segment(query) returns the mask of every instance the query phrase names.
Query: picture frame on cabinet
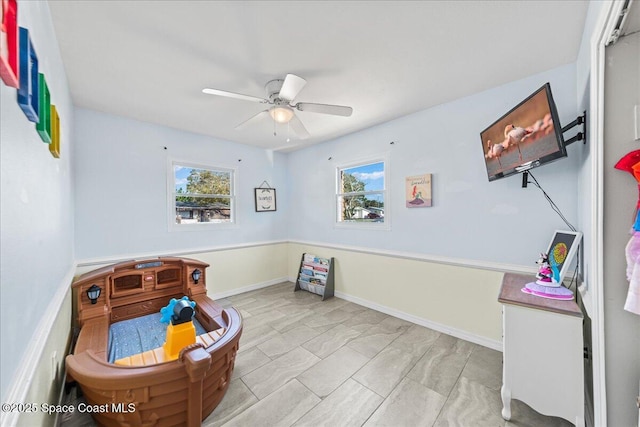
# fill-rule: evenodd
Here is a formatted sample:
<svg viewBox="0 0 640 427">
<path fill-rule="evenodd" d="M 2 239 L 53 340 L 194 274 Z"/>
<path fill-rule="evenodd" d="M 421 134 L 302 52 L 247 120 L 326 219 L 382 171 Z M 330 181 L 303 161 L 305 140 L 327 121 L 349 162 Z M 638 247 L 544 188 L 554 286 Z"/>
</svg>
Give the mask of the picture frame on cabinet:
<svg viewBox="0 0 640 427">
<path fill-rule="evenodd" d="M 572 261 L 577 251 L 581 241 L 582 233 L 577 231 L 572 231 L 556 230 L 547 249 L 548 261 L 553 273 L 552 279 L 554 283 L 561 284 L 572 263 Z"/>
</svg>

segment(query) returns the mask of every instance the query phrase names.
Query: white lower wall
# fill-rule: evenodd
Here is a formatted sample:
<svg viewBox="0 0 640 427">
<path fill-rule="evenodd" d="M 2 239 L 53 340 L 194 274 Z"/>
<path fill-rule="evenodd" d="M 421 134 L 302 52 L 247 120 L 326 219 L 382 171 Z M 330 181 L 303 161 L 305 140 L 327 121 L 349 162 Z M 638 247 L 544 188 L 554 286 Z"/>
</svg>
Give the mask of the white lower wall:
<svg viewBox="0 0 640 427">
<path fill-rule="evenodd" d="M 502 350 L 502 329 L 501 306 L 497 300 L 503 274 L 497 271 L 451 265 L 423 260 L 340 249 L 336 247 L 289 243 L 289 277 L 295 280 L 302 253 L 308 252 L 323 257 L 335 257 L 336 295 L 343 298 L 434 329 L 498 350 Z"/>
<path fill-rule="evenodd" d="M 423 259 L 420 254 L 397 253 L 380 251 L 372 252 L 364 248 L 352 248 L 297 242 L 268 242 L 229 247 L 220 247 L 175 253 L 149 254 L 133 257 L 137 259 L 162 255 L 194 258 L 210 264 L 207 274 L 207 287 L 209 295 L 215 299 L 222 298 L 289 280 L 295 282 L 302 252 L 310 252 L 319 256 L 336 258 L 336 292 L 337 296 L 440 331 L 498 350 L 502 349 L 501 307 L 497 300 L 503 271 L 535 272 L 506 265 L 469 265 L 459 259 Z M 79 263 L 76 274 L 81 274 L 123 259 L 104 259 L 103 262 Z"/>
<path fill-rule="evenodd" d="M 48 403 L 50 405 L 58 405 L 62 397 L 61 393 L 65 382 L 65 357 L 68 352 L 71 341 L 71 325 L 72 309 L 71 288 L 64 295 L 63 302 L 60 306 L 60 310 L 55 318 L 50 332 L 46 339 L 43 351 L 34 371 L 29 389 L 26 395 L 26 402 Z M 17 425 L 26 426 L 52 426 L 57 425 L 57 418 L 63 414 L 51 414 L 43 412 L 43 408 L 41 404 L 37 412 L 20 414 Z"/>
<path fill-rule="evenodd" d="M 282 282 L 287 280 L 287 263 L 288 243 L 280 240 L 275 242 L 260 242 L 241 245 L 222 247 L 213 247 L 208 249 L 188 250 L 177 252 L 149 253 L 135 255 L 124 258 L 112 258 L 94 259 L 90 261 L 79 261 L 76 276 L 99 268 L 107 265 L 131 259 L 139 259 L 163 256 L 177 256 L 196 259 L 211 264 L 206 272 L 208 295 L 214 299 L 236 294 Z"/>
<path fill-rule="evenodd" d="M 56 425 L 56 415 L 47 414 L 43 413 L 43 405 L 55 405 L 59 403 L 64 382 L 65 364 L 65 357 L 69 350 L 71 340 L 72 314 L 72 304 L 70 284 L 73 276 L 73 268 L 59 284 L 56 293 L 50 300 L 47 309 L 43 312 L 35 335 L 26 341 L 27 348 L 14 374 L 12 383 L 8 390 L 5 402 L 16 403 L 25 403 L 31 406 L 26 411 L 3 411 L 0 426 L 51 426 Z"/>
<path fill-rule="evenodd" d="M 188 255 L 185 255 L 209 263 L 210 267 L 207 272 L 207 287 L 208 293 L 212 298 L 217 299 L 282 282 L 287 280 L 287 265 L 288 243 L 278 243 L 267 245 Z"/>
</svg>

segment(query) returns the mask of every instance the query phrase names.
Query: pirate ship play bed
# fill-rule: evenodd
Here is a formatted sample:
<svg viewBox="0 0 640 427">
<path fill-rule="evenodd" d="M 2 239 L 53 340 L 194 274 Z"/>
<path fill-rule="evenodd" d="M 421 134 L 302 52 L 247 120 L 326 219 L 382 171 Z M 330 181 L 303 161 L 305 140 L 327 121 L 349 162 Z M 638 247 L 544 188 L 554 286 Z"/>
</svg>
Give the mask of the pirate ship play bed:
<svg viewBox="0 0 640 427">
<path fill-rule="evenodd" d="M 217 406 L 229 385 L 242 328 L 241 317 L 234 308 L 224 309 L 206 295 L 205 269 L 209 265 L 199 261 L 185 258 L 165 257 L 141 261 L 129 261 L 102 268 L 82 275 L 72 284 L 80 331 L 73 353 L 66 357 L 67 378 L 78 383 L 96 422 L 102 425 L 150 426 L 199 425 Z M 174 299 L 181 299 L 184 295 L 195 303 L 194 332 L 195 342 L 178 348 L 172 356 L 168 348 L 157 348 L 158 340 L 163 341 L 165 336 L 157 337 L 158 313 Z M 173 325 L 180 312 L 173 306 L 174 312 L 170 326 L 161 326 L 163 335 L 168 329 L 188 327 L 186 323 Z M 177 345 L 167 334 L 165 345 Z M 183 314 L 189 310 L 182 302 Z M 187 323 L 192 324 L 190 314 Z"/>
</svg>

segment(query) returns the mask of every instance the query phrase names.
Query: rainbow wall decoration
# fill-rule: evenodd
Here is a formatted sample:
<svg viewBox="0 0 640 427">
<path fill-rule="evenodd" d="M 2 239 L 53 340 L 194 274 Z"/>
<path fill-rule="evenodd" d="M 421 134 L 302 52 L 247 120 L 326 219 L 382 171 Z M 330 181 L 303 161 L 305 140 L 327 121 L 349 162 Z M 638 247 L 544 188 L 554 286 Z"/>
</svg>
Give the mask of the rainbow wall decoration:
<svg viewBox="0 0 640 427">
<path fill-rule="evenodd" d="M 17 102 L 23 111 L 28 120 L 35 123 L 36 130 L 44 143 L 48 144 L 50 153 L 56 158 L 60 158 L 60 119 L 55 105 L 51 105 L 51 96 L 44 73 L 39 72 L 38 57 L 35 47 L 30 37 L 28 29 L 18 26 L 18 7 L 17 0 L 0 0 L 0 10 L 2 19 L 0 29 L 0 77 L 6 85 L 17 89 Z"/>
</svg>

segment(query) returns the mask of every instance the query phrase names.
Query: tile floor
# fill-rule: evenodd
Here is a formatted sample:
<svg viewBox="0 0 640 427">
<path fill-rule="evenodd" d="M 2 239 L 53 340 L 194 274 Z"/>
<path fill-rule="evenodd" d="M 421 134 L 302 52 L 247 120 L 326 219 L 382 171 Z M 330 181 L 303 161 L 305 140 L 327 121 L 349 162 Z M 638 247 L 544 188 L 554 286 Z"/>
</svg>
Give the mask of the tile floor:
<svg viewBox="0 0 640 427">
<path fill-rule="evenodd" d="M 506 422 L 500 417 L 501 405 L 499 390 L 501 385 L 502 353 L 437 332 L 338 298 L 321 301 L 319 297 L 304 291 L 293 292 L 293 283 L 284 283 L 221 300 L 221 304 L 238 308 L 244 317 L 244 330 L 233 378 L 226 396 L 218 407 L 202 424 L 207 427 L 224 426 L 448 426 L 571 426 L 564 420 L 540 415 L 524 404 L 514 401 L 512 421 Z"/>
<path fill-rule="evenodd" d="M 569 422 L 559 418 L 542 416 L 521 402 L 513 401 L 511 421 L 501 419 L 500 391 L 502 371 L 501 353 L 367 308 L 335 297 L 325 301 L 306 291 L 293 292 L 293 283 L 284 283 L 219 300 L 222 305 L 236 307 L 242 314 L 245 321 L 233 377 L 226 395 L 218 407 L 203 423 L 205 427 L 228 426 L 391 426 L 395 427 L 446 426 L 492 427 L 497 426 L 539 427 L 544 426 L 572 426 Z M 91 425 L 87 419 L 64 422 L 65 427 Z"/>
</svg>

